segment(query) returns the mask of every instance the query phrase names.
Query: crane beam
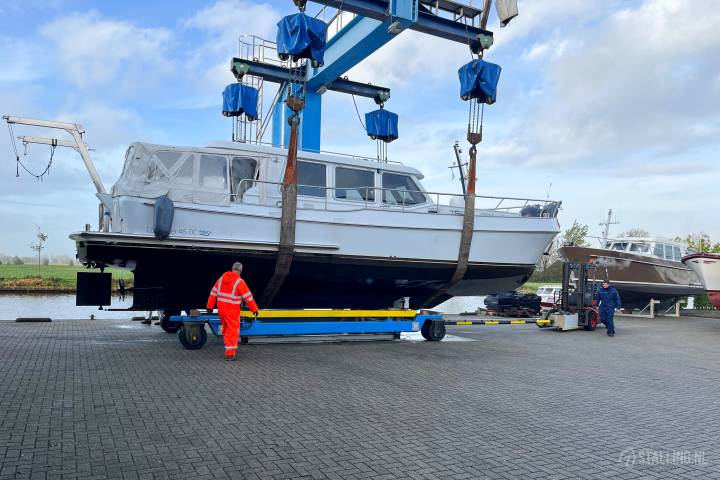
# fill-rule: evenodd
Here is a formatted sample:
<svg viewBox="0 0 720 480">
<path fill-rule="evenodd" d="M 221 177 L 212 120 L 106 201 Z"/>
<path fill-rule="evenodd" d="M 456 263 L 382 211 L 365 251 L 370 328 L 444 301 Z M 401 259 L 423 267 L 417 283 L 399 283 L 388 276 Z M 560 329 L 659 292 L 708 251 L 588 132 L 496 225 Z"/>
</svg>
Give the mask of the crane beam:
<svg viewBox="0 0 720 480">
<path fill-rule="evenodd" d="M 426 8 L 419 8 L 417 12 L 417 20 L 407 28 L 449 40 L 473 46 L 479 45 L 479 36 L 492 36 L 492 32 L 463 22 L 442 17 L 431 12 Z M 316 3 L 377 20 L 383 21 L 388 18 L 393 2 L 384 0 L 311 0 Z"/>
<path fill-rule="evenodd" d="M 261 77 L 267 81 L 280 84 L 292 80 L 291 75 L 287 68 L 282 67 L 278 65 L 251 60 L 238 58 L 233 58 L 232 63 L 232 70 L 235 74 L 234 64 L 237 62 L 247 64 L 250 68 L 247 75 Z M 388 88 L 380 86 L 362 83 L 340 78 L 336 78 L 325 86 L 329 90 L 363 97 L 374 98 L 380 91 L 389 92 Z"/>
</svg>

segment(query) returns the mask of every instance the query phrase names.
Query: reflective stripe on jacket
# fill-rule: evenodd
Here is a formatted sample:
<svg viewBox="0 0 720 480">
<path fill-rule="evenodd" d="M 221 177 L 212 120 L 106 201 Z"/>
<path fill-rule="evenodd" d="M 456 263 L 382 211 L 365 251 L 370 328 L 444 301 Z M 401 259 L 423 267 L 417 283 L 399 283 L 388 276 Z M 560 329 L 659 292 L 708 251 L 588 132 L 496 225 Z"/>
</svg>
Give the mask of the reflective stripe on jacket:
<svg viewBox="0 0 720 480">
<path fill-rule="evenodd" d="M 225 272 L 216 282 L 211 291 L 207 304 L 208 309 L 215 308 L 216 300 L 219 308 L 235 308 L 240 310 L 243 301 L 254 314 L 258 309 L 252 294 L 244 280 L 235 272 Z"/>
</svg>

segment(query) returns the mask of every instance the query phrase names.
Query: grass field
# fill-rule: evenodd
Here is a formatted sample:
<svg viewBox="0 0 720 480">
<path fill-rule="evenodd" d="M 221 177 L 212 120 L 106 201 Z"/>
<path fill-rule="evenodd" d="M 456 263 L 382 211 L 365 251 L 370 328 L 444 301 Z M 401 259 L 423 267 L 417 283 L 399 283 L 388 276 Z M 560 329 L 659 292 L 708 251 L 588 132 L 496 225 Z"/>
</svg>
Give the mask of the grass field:
<svg viewBox="0 0 720 480">
<path fill-rule="evenodd" d="M 74 292 L 76 287 L 76 273 L 80 271 L 94 271 L 99 272 L 99 270 L 89 270 L 81 266 L 54 265 L 40 266 L 27 264 L 23 265 L 8 265 L 2 264 L 0 268 L 0 291 L 24 292 L 31 291 L 43 291 Z M 116 269 L 106 269 L 105 271 L 113 274 L 113 280 L 124 279 L 130 287 L 132 279 L 132 272 Z"/>
<path fill-rule="evenodd" d="M 540 286 L 545 285 L 555 285 L 560 286 L 560 282 L 526 282 L 519 290 L 528 292 L 535 293 Z"/>
</svg>

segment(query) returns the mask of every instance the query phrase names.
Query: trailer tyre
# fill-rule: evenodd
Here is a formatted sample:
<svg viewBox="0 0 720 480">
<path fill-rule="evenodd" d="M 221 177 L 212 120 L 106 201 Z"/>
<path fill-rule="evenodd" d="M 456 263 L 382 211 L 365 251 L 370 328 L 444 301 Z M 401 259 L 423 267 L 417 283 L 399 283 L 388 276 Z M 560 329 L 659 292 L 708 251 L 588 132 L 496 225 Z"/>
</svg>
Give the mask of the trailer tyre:
<svg viewBox="0 0 720 480">
<path fill-rule="evenodd" d="M 421 329 L 421 333 L 424 338 L 429 341 L 441 341 L 445 337 L 446 333 L 446 329 L 445 324 L 443 320 L 430 320 L 426 321 Z"/>
<path fill-rule="evenodd" d="M 178 336 L 181 343 L 186 349 L 193 350 L 202 348 L 207 340 L 207 333 L 203 325 L 184 326 L 179 329 Z"/>
<path fill-rule="evenodd" d="M 171 316 L 178 315 L 180 312 L 177 310 L 165 310 L 160 313 L 160 326 L 165 332 L 170 333 L 175 333 L 179 331 L 183 326 L 179 323 L 171 323 L 169 320 Z"/>
</svg>

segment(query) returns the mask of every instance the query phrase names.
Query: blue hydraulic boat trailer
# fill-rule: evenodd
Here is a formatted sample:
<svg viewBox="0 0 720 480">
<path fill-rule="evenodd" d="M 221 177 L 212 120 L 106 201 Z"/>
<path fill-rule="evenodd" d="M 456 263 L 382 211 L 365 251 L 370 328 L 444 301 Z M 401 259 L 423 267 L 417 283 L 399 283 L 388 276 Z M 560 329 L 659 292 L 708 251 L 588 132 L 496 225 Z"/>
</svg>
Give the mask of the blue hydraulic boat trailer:
<svg viewBox="0 0 720 480">
<path fill-rule="evenodd" d="M 241 343 L 247 343 L 250 337 L 279 337 L 332 335 L 337 336 L 348 335 L 348 340 L 353 335 L 392 334 L 397 340 L 402 332 L 420 332 L 427 341 L 440 341 L 446 335 L 445 323 L 442 314 L 431 312 L 418 313 L 413 310 L 261 310 L 256 318 L 248 311 L 241 312 L 241 327 L 240 331 Z M 186 349 L 201 349 L 207 341 L 206 323 L 215 336 L 222 335 L 220 317 L 215 314 L 199 314 L 170 316 L 169 322 L 183 324 L 178 333 L 180 342 Z"/>
</svg>

